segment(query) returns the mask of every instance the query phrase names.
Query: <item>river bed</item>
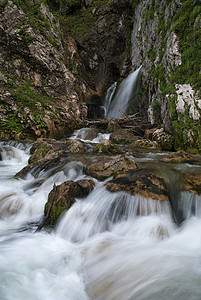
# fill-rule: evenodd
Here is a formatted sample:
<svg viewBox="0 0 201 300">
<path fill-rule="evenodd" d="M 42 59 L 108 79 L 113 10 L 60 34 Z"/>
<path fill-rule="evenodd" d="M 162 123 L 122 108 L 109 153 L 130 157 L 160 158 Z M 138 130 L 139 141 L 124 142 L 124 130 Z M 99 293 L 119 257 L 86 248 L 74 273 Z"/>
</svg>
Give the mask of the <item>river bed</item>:
<svg viewBox="0 0 201 300">
<path fill-rule="evenodd" d="M 126 194 L 121 192 L 111 193 L 105 189 L 104 183 L 96 180 L 95 189 L 85 198 L 78 200 L 61 218 L 53 230 L 44 229 L 40 232 L 35 233 L 38 225 L 42 220 L 44 208 L 49 193 L 52 189 L 54 182 L 58 185 L 68 180 L 76 180 L 90 177 L 84 173 L 82 164 L 76 161 L 67 165 L 65 171 L 60 171 L 51 176 L 49 172 L 40 172 L 37 180 L 30 173 L 23 179 L 15 179 L 14 175 L 28 164 L 32 143 L 8 142 L 0 142 L 1 153 L 0 172 L 0 300 L 83 300 L 87 299 L 92 300 L 201 300 L 201 196 L 196 196 L 189 192 L 179 191 L 177 187 L 177 178 L 191 169 L 201 173 L 201 165 L 179 164 L 161 164 L 158 159 L 167 153 L 138 153 L 135 160 L 141 168 L 149 166 L 157 168 L 169 181 L 171 188 L 171 196 L 174 200 L 172 205 L 164 201 L 160 202 Z M 177 216 L 178 209 L 182 210 L 182 223 Z M 46 179 L 40 186 L 36 188 L 36 182 L 41 179 Z M 123 215 L 121 209 L 122 198 L 126 208 Z M 114 208 L 114 202 L 119 204 Z"/>
</svg>

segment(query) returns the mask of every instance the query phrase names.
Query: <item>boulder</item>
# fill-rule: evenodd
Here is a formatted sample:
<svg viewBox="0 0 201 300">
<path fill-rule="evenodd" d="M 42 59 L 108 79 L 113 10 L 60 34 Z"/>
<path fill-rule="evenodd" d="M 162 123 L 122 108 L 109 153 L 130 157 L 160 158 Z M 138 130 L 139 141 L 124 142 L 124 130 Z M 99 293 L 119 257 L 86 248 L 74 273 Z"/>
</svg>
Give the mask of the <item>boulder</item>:
<svg viewBox="0 0 201 300">
<path fill-rule="evenodd" d="M 111 134 L 110 139 L 113 143 L 118 144 L 130 144 L 136 140 L 137 139 L 134 135 L 131 130 L 124 129 L 120 129 L 116 131 Z"/>
<path fill-rule="evenodd" d="M 70 162 L 70 158 L 61 156 L 58 156 L 53 159 L 49 160 L 42 160 L 36 163 L 28 164 L 30 165 L 26 166 L 21 170 L 17 173 L 15 174 L 15 178 L 20 178 L 25 179 L 29 172 L 30 173 L 35 177 L 33 178 L 38 178 L 42 170 L 44 173 L 48 171 L 48 177 L 49 177 L 60 171 L 64 170 L 65 169 L 68 162 Z"/>
<path fill-rule="evenodd" d="M 105 179 L 115 175 L 125 173 L 126 171 L 133 170 L 137 168 L 137 166 L 133 158 L 127 157 L 124 155 L 117 155 L 115 156 L 99 156 L 93 159 L 87 164 L 86 163 L 85 171 L 87 174 L 100 180 L 105 180 Z"/>
<path fill-rule="evenodd" d="M 162 159 L 160 160 L 164 162 L 177 163 L 191 163 L 195 161 L 196 160 L 194 156 L 182 150 L 180 151 L 178 151 L 173 153 Z"/>
<path fill-rule="evenodd" d="M 67 150 L 72 153 L 81 153 L 86 151 L 86 147 L 84 143 L 79 140 L 70 140 L 66 143 L 67 147 Z"/>
<path fill-rule="evenodd" d="M 61 152 L 61 148 L 60 148 L 56 145 L 45 142 L 36 142 L 32 147 L 30 151 L 33 153 L 30 157 L 28 162 L 30 163 L 28 164 L 34 164 L 38 163 L 42 161 L 50 160 L 57 157 Z"/>
<path fill-rule="evenodd" d="M 137 139 L 133 144 L 132 142 L 132 146 L 135 147 L 144 148 L 155 149 L 159 148 L 159 146 L 157 142 L 156 141 L 152 141 L 148 139 Z"/>
<path fill-rule="evenodd" d="M 106 183 L 106 188 L 111 192 L 117 192 L 122 191 L 128 193 L 132 195 L 139 195 L 146 198 L 151 198 L 151 199 L 163 201 L 164 200 L 168 200 L 168 196 L 167 189 L 165 181 L 161 176 L 157 175 L 156 175 L 152 172 L 148 170 L 145 170 L 141 169 L 139 170 L 134 170 L 127 172 L 127 173 L 115 176 L 112 180 Z"/>
<path fill-rule="evenodd" d="M 160 146 L 162 150 L 166 150 L 171 151 L 173 148 L 173 139 L 171 135 L 166 133 L 163 128 L 159 129 L 158 129 L 154 132 L 152 137 L 154 141 L 156 141 Z"/>
<path fill-rule="evenodd" d="M 118 123 L 113 120 L 111 120 L 108 124 L 107 131 L 113 133 L 111 132 L 115 132 L 121 130 L 122 130 L 122 129 Z"/>
<path fill-rule="evenodd" d="M 48 202 L 46 203 L 44 212 L 45 216 L 44 218 L 43 225 L 48 224 L 54 225 L 61 214 L 71 207 L 74 202 L 75 204 L 75 198 L 80 198 L 85 197 L 93 190 L 95 183 L 93 180 L 85 179 L 81 180 L 76 181 L 78 182 L 70 181 L 70 180 L 65 182 L 58 186 L 54 185 L 53 190 L 49 193 L 48 198 Z"/>
<path fill-rule="evenodd" d="M 103 140 L 98 144 L 97 144 L 93 150 L 93 152 L 98 153 L 111 154 L 115 155 L 113 154 L 121 154 L 122 152 L 122 151 L 119 147 L 115 145 L 109 140 Z"/>
</svg>

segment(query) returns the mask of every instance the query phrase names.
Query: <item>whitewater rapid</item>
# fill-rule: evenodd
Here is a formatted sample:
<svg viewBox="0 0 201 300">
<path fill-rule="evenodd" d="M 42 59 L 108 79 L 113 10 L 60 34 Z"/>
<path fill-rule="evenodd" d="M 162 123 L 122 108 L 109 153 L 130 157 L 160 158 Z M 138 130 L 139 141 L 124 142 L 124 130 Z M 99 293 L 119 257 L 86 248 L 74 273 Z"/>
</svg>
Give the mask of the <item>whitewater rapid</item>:
<svg viewBox="0 0 201 300">
<path fill-rule="evenodd" d="M 53 174 L 41 171 L 36 180 L 30 172 L 23 180 L 14 178 L 15 174 L 27 165 L 32 145 L 28 143 L 24 144 L 15 142 L 9 143 L 1 142 L 0 181 L 0 300 L 102 300 L 201 300 L 201 197 L 188 192 L 179 192 L 179 198 L 174 200 L 178 202 L 178 208 L 183 211 L 184 221 L 181 225 L 176 224 L 170 203 L 166 201 L 159 201 L 122 193 L 110 193 L 104 186 L 105 182 L 99 182 L 95 180 L 95 188 L 86 198 L 78 200 L 62 217 L 53 230 L 45 229 L 38 233 L 34 232 L 42 219 L 44 206 L 55 181 L 57 185 L 70 179 L 75 181 L 86 177 L 83 171 L 83 165 L 79 162 L 67 162 L 65 170 Z M 154 159 L 150 153 L 144 160 L 146 162 Z M 36 187 L 36 182 L 41 179 L 45 181 L 41 185 Z"/>
</svg>

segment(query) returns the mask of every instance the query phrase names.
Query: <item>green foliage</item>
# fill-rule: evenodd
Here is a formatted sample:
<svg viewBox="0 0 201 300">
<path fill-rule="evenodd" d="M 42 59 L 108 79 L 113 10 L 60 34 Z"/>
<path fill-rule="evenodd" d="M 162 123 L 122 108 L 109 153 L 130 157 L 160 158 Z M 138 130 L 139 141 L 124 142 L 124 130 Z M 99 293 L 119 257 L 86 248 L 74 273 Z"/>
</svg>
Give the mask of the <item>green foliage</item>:
<svg viewBox="0 0 201 300">
<path fill-rule="evenodd" d="M 161 105 L 158 100 L 154 100 L 154 103 L 153 101 L 152 105 L 153 110 L 154 118 L 157 124 L 161 124 Z"/>
<path fill-rule="evenodd" d="M 192 1 L 185 1 L 175 15 L 173 19 L 174 25 L 172 29 L 178 36 L 180 44 L 180 50 L 182 57 L 182 65 L 178 66 L 176 70 L 172 75 L 172 82 L 182 83 L 188 83 L 193 85 L 195 89 L 199 91 L 201 96 L 201 75 L 200 71 L 201 65 L 201 29 L 200 25 L 201 19 L 201 4 L 195 4 L 195 1 L 191 0 Z"/>
</svg>

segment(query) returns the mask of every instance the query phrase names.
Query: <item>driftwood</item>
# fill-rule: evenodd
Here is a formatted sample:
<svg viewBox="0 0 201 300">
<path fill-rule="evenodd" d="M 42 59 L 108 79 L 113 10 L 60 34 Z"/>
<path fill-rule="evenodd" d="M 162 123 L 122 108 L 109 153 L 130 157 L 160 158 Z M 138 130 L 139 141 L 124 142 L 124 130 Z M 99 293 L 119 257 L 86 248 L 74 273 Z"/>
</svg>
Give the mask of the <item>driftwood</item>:
<svg viewBox="0 0 201 300">
<path fill-rule="evenodd" d="M 149 128 L 149 125 L 146 119 L 142 117 L 139 117 L 138 113 L 135 113 L 137 114 L 126 116 L 125 118 L 113 119 L 113 121 L 120 125 L 121 128 L 124 129 L 129 129 L 136 135 L 143 135 L 146 129 Z M 108 125 L 108 123 L 112 120 L 102 119 L 98 119 L 94 120 L 85 120 L 85 127 L 92 127 L 104 129 L 107 129 Z"/>
</svg>

